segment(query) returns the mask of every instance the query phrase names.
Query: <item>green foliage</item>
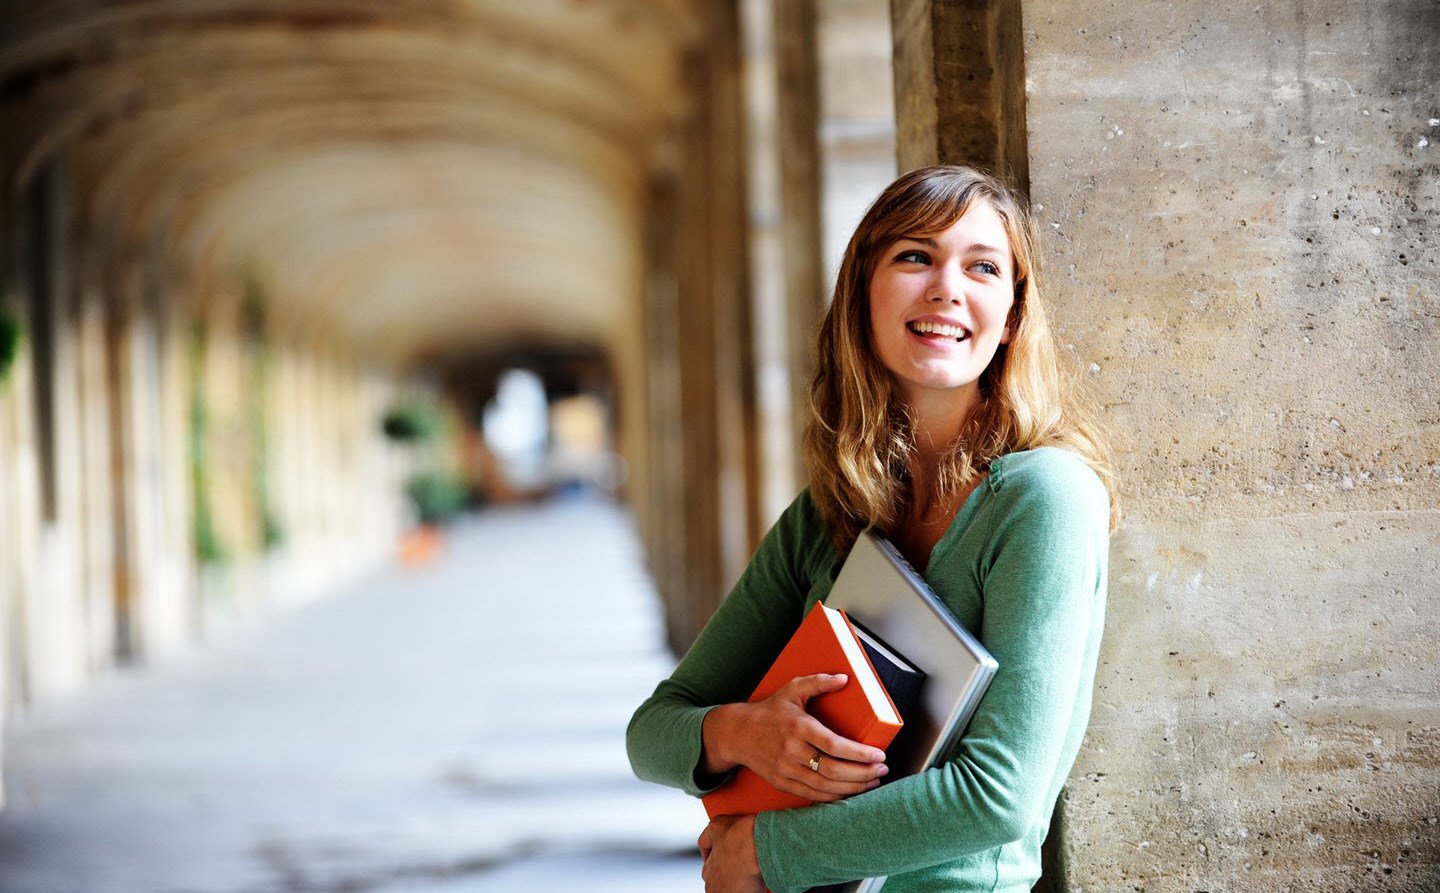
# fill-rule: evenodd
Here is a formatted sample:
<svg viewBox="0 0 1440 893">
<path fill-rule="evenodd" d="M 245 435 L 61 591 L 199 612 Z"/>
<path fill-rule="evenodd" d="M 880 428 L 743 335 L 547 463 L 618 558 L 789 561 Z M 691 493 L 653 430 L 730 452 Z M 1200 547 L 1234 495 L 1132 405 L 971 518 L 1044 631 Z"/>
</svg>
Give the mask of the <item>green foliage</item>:
<svg viewBox="0 0 1440 893">
<path fill-rule="evenodd" d="M 196 558 L 202 564 L 218 564 L 226 562 L 227 554 L 215 528 L 210 497 L 208 452 L 207 447 L 209 420 L 208 407 L 205 400 L 204 377 L 203 373 L 207 346 L 206 333 L 203 325 L 197 324 L 192 332 L 189 356 L 190 390 L 190 448 L 189 453 L 193 503 L 192 532 Z"/>
<path fill-rule="evenodd" d="M 262 541 L 265 551 L 272 551 L 281 547 L 285 541 L 285 531 L 278 518 L 267 506 L 262 516 Z"/>
<path fill-rule="evenodd" d="M 265 319 L 263 293 L 257 279 L 247 279 L 244 315 L 253 386 L 249 389 L 247 410 L 249 426 L 253 437 L 251 484 L 259 516 L 262 548 L 266 551 L 273 551 L 284 544 L 285 534 L 271 498 L 270 477 L 270 440 L 269 419 L 266 410 L 269 402 L 271 349 Z"/>
<path fill-rule="evenodd" d="M 426 471 L 415 474 L 406 483 L 406 494 L 414 504 L 421 523 L 430 524 L 441 524 L 453 518 L 463 510 L 469 498 L 468 486 L 456 475 L 434 471 Z"/>
<path fill-rule="evenodd" d="M 441 432 L 442 424 L 440 413 L 433 406 L 419 402 L 397 404 L 385 414 L 382 420 L 382 430 L 389 439 L 402 443 L 426 443 L 436 440 Z"/>
<path fill-rule="evenodd" d="M 213 565 L 224 564 L 228 557 L 214 526 L 212 513 L 211 513 L 206 499 L 203 511 L 200 506 L 201 500 L 197 499 L 197 503 L 193 527 L 194 545 L 197 559 L 203 565 Z"/>
<path fill-rule="evenodd" d="M 18 355 L 23 334 L 23 330 L 19 317 L 8 305 L 2 295 L 0 295 L 0 384 L 4 383 Z"/>
</svg>

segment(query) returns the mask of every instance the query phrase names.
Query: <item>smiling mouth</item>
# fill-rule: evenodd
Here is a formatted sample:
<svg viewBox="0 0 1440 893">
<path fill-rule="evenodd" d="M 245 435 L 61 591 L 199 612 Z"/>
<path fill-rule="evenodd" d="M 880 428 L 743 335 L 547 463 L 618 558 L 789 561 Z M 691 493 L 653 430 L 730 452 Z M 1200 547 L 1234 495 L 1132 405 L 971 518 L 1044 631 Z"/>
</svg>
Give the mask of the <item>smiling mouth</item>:
<svg viewBox="0 0 1440 893">
<path fill-rule="evenodd" d="M 918 321 L 907 322 L 907 328 L 912 332 L 923 337 L 951 340 L 957 343 L 962 342 L 970 337 L 970 332 L 961 326 Z"/>
</svg>

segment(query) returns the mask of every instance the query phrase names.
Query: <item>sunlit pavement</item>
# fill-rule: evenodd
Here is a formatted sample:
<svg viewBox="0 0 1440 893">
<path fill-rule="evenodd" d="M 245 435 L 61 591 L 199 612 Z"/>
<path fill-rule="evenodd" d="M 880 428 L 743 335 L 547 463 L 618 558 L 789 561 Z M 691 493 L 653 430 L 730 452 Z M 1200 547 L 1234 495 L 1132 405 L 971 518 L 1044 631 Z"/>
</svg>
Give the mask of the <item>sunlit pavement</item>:
<svg viewBox="0 0 1440 893">
<path fill-rule="evenodd" d="M 661 645 L 659 610 L 626 514 L 605 504 L 577 501 L 536 508 L 499 510 L 462 523 L 449 534 L 445 556 L 423 571 L 388 570 L 345 592 L 266 620 L 157 668 L 115 674 L 80 696 L 10 720 L 5 755 L 9 803 L 0 818 L 0 889 L 8 893 L 342 893 L 490 893 L 494 891 L 696 891 L 702 888 L 693 841 L 704 823 L 701 805 L 681 794 L 635 781 L 624 756 L 623 731 L 628 715 L 671 665 Z"/>
</svg>

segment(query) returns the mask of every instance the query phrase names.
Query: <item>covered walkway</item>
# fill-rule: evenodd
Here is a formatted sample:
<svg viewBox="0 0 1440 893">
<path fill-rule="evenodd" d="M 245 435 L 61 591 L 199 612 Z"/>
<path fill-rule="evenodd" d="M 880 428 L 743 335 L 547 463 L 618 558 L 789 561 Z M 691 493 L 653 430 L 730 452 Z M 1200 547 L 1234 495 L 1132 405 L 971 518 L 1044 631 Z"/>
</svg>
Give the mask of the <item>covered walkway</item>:
<svg viewBox="0 0 1440 893">
<path fill-rule="evenodd" d="M 1004 0 L 0 0 L 0 768 L 0 893 L 698 889 L 695 803 L 631 780 L 619 746 L 625 716 L 719 606 L 765 531 L 807 480 L 802 455 L 819 325 L 848 239 L 869 201 L 898 173 L 937 161 L 995 168 L 1029 196 L 1042 237 L 1038 280 L 1065 374 L 1079 381 L 1113 437 L 1124 524 L 1112 538 L 1107 622 L 1088 733 L 1058 809 L 1054 885 L 1066 890 L 1428 893 L 1440 888 L 1440 342 L 1440 2 L 1140 3 Z M 611 493 L 625 511 L 589 503 L 507 510 L 459 522 L 443 563 L 413 575 L 394 568 L 396 552 L 468 505 L 515 506 L 579 487 Z"/>
<path fill-rule="evenodd" d="M 487 512 L 455 526 L 443 559 L 422 571 L 385 570 L 331 597 L 288 612 L 181 660 L 111 676 L 79 696 L 45 705 L 10 725 L 7 750 L 9 804 L 0 818 L 0 888 L 11 893 L 264 893 L 275 891 L 479 893 L 483 891 L 684 891 L 701 889 L 694 843 L 704 811 L 681 794 L 643 784 L 631 776 L 622 747 L 627 715 L 668 668 L 657 599 L 642 565 L 630 518 L 613 505 L 587 500 Z"/>
</svg>

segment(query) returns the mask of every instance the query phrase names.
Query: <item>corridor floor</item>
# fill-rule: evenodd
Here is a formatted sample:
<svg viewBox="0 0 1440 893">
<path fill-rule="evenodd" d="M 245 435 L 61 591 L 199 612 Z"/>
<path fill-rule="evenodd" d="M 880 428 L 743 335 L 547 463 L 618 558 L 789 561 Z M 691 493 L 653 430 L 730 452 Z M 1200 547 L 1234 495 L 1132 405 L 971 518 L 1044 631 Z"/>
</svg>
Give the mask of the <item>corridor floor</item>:
<svg viewBox="0 0 1440 893">
<path fill-rule="evenodd" d="M 704 824 L 701 806 L 682 794 L 635 781 L 623 753 L 627 716 L 672 664 L 661 644 L 660 613 L 626 514 L 604 503 L 576 501 L 535 508 L 492 511 L 458 525 L 440 562 L 422 571 L 386 570 L 345 591 L 277 615 L 159 667 L 115 673 L 83 694 L 10 720 L 4 753 L 8 802 L 0 818 L 0 890 L 11 893 L 488 893 L 492 891 L 697 891 L 703 888 L 693 842 Z"/>
</svg>

